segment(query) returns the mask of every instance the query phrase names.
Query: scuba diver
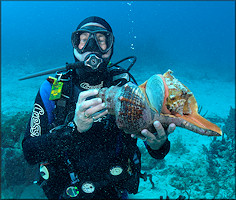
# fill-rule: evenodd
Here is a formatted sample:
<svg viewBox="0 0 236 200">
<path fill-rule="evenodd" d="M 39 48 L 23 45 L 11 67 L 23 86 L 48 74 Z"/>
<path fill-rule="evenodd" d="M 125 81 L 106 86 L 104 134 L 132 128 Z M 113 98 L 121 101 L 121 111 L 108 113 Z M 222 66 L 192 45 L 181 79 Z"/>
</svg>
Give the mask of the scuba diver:
<svg viewBox="0 0 236 200">
<path fill-rule="evenodd" d="M 112 29 L 108 23 L 103 19 L 97 16 L 93 16 L 85 19 L 80 23 L 71 38 L 75 63 L 73 68 L 66 70 L 57 72 L 56 77 L 49 77 L 41 86 L 36 97 L 31 117 L 28 124 L 22 144 L 24 156 L 29 164 L 39 164 L 39 173 L 38 180 L 34 182 L 40 185 L 48 199 L 128 199 L 128 193 L 136 194 L 138 192 L 139 180 L 141 176 L 141 157 L 140 152 L 137 146 L 137 138 L 141 136 L 130 135 L 126 134 L 117 127 L 114 116 L 109 115 L 105 105 L 100 98 L 95 97 L 98 93 L 98 89 L 114 85 L 121 86 L 130 81 L 135 83 L 135 80 L 128 71 L 110 62 L 113 53 L 114 43 L 114 38 Z M 165 130 L 159 122 L 155 120 L 154 125 L 156 132 L 152 133 L 146 129 L 141 131 L 142 138 L 149 153 L 154 159 L 163 159 L 169 151 L 170 147 L 170 143 L 167 136 L 175 130 L 175 125 L 172 124 Z"/>
</svg>

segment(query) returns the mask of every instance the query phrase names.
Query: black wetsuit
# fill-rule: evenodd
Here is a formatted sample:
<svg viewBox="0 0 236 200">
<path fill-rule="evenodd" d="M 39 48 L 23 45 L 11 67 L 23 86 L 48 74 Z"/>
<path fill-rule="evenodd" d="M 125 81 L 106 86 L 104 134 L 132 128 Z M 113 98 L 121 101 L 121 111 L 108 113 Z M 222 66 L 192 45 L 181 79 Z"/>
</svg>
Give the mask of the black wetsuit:
<svg viewBox="0 0 236 200">
<path fill-rule="evenodd" d="M 94 192 L 93 196 L 81 196 L 81 198 L 119 198 L 117 188 L 122 189 L 127 189 L 129 192 L 136 193 L 139 182 L 139 177 L 134 178 L 126 173 L 122 173 L 124 177 L 118 178 L 109 174 L 111 168 L 115 166 L 121 166 L 126 171 L 128 160 L 133 162 L 132 167 L 136 166 L 140 173 L 140 153 L 136 144 L 137 140 L 131 138 L 130 135 L 125 134 L 116 126 L 114 116 L 108 115 L 101 120 L 94 123 L 91 129 L 84 133 L 80 133 L 76 130 L 72 132 L 69 128 L 65 127 L 58 131 L 49 132 L 55 122 L 55 101 L 50 101 L 49 97 L 51 90 L 51 84 L 47 79 L 42 85 L 37 95 L 34 106 L 31 118 L 28 124 L 24 139 L 23 138 L 22 145 L 25 158 L 30 164 L 43 163 L 49 163 L 48 167 L 50 176 L 43 188 L 48 198 L 64 198 L 66 188 L 71 185 L 70 171 L 74 171 L 77 174 L 81 184 L 88 180 L 93 181 L 98 189 Z M 167 140 L 159 150 L 153 150 L 145 143 L 148 151 L 153 158 L 159 159 L 163 159 L 170 149 L 170 142 Z M 72 97 L 68 106 L 69 108 L 63 112 L 72 112 L 73 116 L 80 89 L 71 81 L 72 93 Z M 106 87 L 115 83 L 111 81 L 103 83 Z M 136 189 L 129 189 L 130 185 L 136 185 Z M 67 159 L 72 164 L 68 165 Z M 131 171 L 134 175 L 135 168 Z"/>
</svg>

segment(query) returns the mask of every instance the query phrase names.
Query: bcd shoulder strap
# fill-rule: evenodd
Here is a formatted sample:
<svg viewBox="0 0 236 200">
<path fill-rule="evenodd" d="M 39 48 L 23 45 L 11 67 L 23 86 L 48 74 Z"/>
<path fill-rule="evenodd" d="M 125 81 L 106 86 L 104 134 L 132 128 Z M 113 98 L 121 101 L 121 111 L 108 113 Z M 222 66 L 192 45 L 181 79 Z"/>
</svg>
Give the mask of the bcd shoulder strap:
<svg viewBox="0 0 236 200">
<path fill-rule="evenodd" d="M 52 77 L 49 77 L 48 80 L 52 85 L 51 93 L 50 98 L 54 96 L 55 98 L 50 99 L 55 102 L 55 107 L 51 112 L 53 113 L 54 119 L 51 125 L 51 129 L 57 126 L 62 125 L 65 123 L 67 118 L 69 114 L 73 109 L 71 108 L 73 107 L 75 108 L 74 91 L 74 86 L 72 82 L 72 77 L 70 69 L 69 71 L 57 73 L 56 78 Z M 56 86 L 60 85 L 59 86 L 59 87 Z"/>
<path fill-rule="evenodd" d="M 55 109 L 53 110 L 54 118 L 54 123 L 56 126 L 61 125 L 73 119 L 67 119 L 68 117 L 71 118 L 69 115 L 75 114 L 71 112 L 74 111 L 76 102 L 74 100 L 73 95 L 74 91 L 74 87 L 71 80 L 69 81 L 64 83 L 63 86 L 62 91 L 62 95 L 60 99 L 56 100 L 55 101 Z"/>
</svg>

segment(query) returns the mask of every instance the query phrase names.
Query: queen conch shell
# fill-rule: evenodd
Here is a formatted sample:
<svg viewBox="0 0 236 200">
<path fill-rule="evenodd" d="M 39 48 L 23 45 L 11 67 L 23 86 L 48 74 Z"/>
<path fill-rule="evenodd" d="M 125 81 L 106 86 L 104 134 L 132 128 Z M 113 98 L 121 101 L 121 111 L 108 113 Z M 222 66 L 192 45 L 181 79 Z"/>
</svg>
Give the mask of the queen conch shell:
<svg viewBox="0 0 236 200">
<path fill-rule="evenodd" d="M 154 75 L 138 87 L 130 82 L 121 87 L 116 86 L 112 86 L 109 88 L 104 88 L 100 89 L 98 96 L 106 103 L 106 107 L 110 115 L 115 115 L 117 126 L 129 134 L 139 134 L 142 129 L 146 128 L 151 131 L 155 131 L 152 123 L 157 120 L 166 128 L 172 123 L 174 123 L 179 127 L 185 128 L 202 135 L 213 136 L 218 136 L 222 135 L 221 129 L 216 125 L 207 120 L 198 114 L 198 108 L 196 100 L 192 92 L 172 75 L 173 71 L 169 70 L 163 75 Z"/>
</svg>

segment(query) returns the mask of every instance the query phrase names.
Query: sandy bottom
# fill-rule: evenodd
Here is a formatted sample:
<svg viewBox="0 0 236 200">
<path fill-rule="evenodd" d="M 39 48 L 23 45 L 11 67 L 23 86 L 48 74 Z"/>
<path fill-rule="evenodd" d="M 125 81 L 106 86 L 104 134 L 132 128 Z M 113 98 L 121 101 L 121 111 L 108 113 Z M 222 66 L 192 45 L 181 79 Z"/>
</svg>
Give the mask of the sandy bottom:
<svg viewBox="0 0 236 200">
<path fill-rule="evenodd" d="M 143 181 L 142 179 L 139 189 L 139 193 L 135 195 L 130 195 L 130 198 L 142 199 L 161 198 L 159 197 L 168 195 L 172 198 L 177 198 L 180 194 L 187 196 L 186 192 L 178 190 L 170 185 L 173 177 L 173 172 L 169 169 L 185 167 L 192 170 L 196 177 L 201 177 L 203 183 L 204 181 L 203 175 L 207 176 L 205 168 L 206 164 L 206 158 L 202 151 L 202 144 L 208 146 L 212 139 L 212 137 L 202 136 L 184 129 L 177 128 L 175 132 L 168 137 L 173 144 L 176 140 L 180 139 L 188 151 L 181 155 L 180 153 L 171 151 L 165 158 L 165 166 L 163 170 L 157 162 L 157 167 L 147 172 L 153 174 L 153 180 L 155 184 L 155 188 L 151 190 L 151 185 L 149 181 Z M 191 80 L 186 77 L 178 77 L 178 72 L 174 72 L 174 76 L 187 86 L 194 94 L 198 104 L 202 106 L 202 112 L 204 113 L 208 111 L 207 116 L 215 117 L 218 116 L 223 118 L 227 117 L 231 106 L 235 108 L 235 85 L 234 81 L 230 82 L 222 82 L 219 80 Z M 22 111 L 31 111 L 34 101 L 36 95 L 40 86 L 47 77 L 48 75 L 24 81 L 18 81 L 18 79 L 24 75 L 18 68 L 17 73 L 11 66 L 7 68 L 2 69 L 1 96 L 1 108 L 2 114 L 12 115 Z M 133 73 L 137 80 L 140 84 L 156 72 L 134 70 Z M 190 192 L 192 198 L 213 198 L 211 194 L 203 193 L 204 188 L 199 185 L 199 192 Z M 25 195 L 27 193 L 28 188 L 25 188 Z M 222 126 L 222 123 L 217 125 Z"/>
</svg>

